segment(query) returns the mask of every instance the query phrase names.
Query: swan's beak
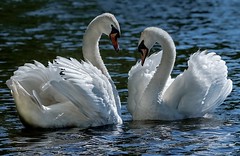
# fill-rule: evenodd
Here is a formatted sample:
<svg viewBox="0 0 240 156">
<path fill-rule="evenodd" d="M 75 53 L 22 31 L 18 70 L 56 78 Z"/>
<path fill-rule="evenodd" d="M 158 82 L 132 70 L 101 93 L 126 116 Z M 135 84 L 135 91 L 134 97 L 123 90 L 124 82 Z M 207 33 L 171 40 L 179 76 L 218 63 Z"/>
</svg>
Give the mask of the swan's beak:
<svg viewBox="0 0 240 156">
<path fill-rule="evenodd" d="M 119 51 L 119 47 L 117 38 L 120 37 L 119 33 L 111 33 L 109 36 L 113 46 L 116 52 L 117 51 L 118 52 Z"/>
<path fill-rule="evenodd" d="M 149 50 L 148 49 L 144 44 L 144 40 L 139 44 L 138 49 L 138 50 L 141 54 L 141 64 L 143 67 L 146 58 L 148 55 Z"/>
<path fill-rule="evenodd" d="M 148 50 L 146 49 L 141 49 L 141 65 L 143 66 L 146 58 L 148 54 Z"/>
<path fill-rule="evenodd" d="M 112 42 L 112 44 L 116 52 L 117 51 L 118 53 L 119 49 L 118 40 L 117 40 L 120 36 L 120 31 L 117 29 L 112 25 L 111 24 L 112 29 L 110 35 L 109 33 L 109 37 Z"/>
</svg>

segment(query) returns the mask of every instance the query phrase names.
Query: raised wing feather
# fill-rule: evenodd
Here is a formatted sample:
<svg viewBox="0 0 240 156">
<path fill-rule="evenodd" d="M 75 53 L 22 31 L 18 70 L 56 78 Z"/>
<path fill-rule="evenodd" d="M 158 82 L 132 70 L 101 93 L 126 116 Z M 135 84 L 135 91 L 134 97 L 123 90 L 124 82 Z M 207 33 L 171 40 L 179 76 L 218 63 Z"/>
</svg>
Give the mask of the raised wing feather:
<svg viewBox="0 0 240 156">
<path fill-rule="evenodd" d="M 13 82 L 11 81 L 16 81 L 27 91 L 29 95 L 33 95 L 33 90 L 38 93 L 38 95 L 41 99 L 42 103 L 46 106 L 54 104 L 58 102 L 62 102 L 66 101 L 66 98 L 57 92 L 49 83 L 52 80 L 60 80 L 62 79 L 57 68 L 54 68 L 50 62 L 48 68 L 46 67 L 42 64 L 40 62 L 34 61 L 34 63 L 25 63 L 24 66 L 19 67 L 17 71 L 15 71 L 13 76 L 6 82 L 8 86 L 11 90 L 13 90 L 12 86 Z"/>
<path fill-rule="evenodd" d="M 55 61 L 54 65 L 61 69 L 63 76 L 64 80 L 58 81 L 52 81 L 51 84 L 60 92 L 69 99 L 72 103 L 76 105 L 83 114 L 91 120 L 97 123 L 110 122 L 106 124 L 118 123 L 122 122 L 118 112 L 111 84 L 110 83 L 106 76 L 102 74 L 102 72 L 95 67 L 89 62 L 80 62 L 72 58 L 68 59 L 60 57 L 58 57 Z"/>
<path fill-rule="evenodd" d="M 200 52 L 200 51 L 191 56 L 188 62 L 188 69 L 183 72 L 182 74 L 177 77 L 166 91 L 163 97 L 163 102 L 171 108 L 176 109 L 182 114 L 188 117 L 195 117 L 202 116 L 208 112 L 212 110 L 222 103 L 223 101 L 232 90 L 232 81 L 229 79 L 227 79 L 227 67 L 221 57 L 212 52 L 213 53 L 207 53 L 207 51 Z"/>
</svg>

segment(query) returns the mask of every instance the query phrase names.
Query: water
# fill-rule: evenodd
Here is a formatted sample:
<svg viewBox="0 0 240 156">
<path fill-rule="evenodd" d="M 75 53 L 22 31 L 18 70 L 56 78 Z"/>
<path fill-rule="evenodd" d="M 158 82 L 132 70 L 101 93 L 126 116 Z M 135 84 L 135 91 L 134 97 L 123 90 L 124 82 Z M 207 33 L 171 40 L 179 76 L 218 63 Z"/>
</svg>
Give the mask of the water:
<svg viewBox="0 0 240 156">
<path fill-rule="evenodd" d="M 111 0 L 93 1 L 95 0 L 85 1 L 38 0 L 34 1 L 14 0 L 1 0 L 0 5 L 0 105 L 0 155 L 101 155 L 140 154 L 149 155 L 153 154 L 168 155 L 240 155 L 240 149 L 240 109 L 239 104 L 240 84 L 239 77 L 240 49 L 239 45 L 240 41 L 240 19 L 240 2 L 236 0 L 218 0 L 204 1 L 198 0 L 194 1 L 188 0 L 184 1 L 178 0 L 171 1 L 167 0 L 159 1 L 152 0 L 144 1 Z M 5 83 L 17 68 L 27 62 L 37 60 L 45 64 L 53 59 L 58 55 L 66 57 L 74 57 L 82 60 L 81 48 L 82 44 L 82 36 L 89 22 L 96 16 L 104 12 L 114 13 L 121 25 L 122 36 L 120 40 L 121 52 L 115 53 L 107 37 L 102 37 L 100 45 L 103 59 L 119 91 L 121 98 L 124 124 L 115 126 L 106 126 L 82 130 L 78 128 L 49 130 L 29 130 L 25 129 L 18 118 L 13 99 Z M 222 105 L 217 108 L 215 112 L 206 118 L 192 119 L 168 122 L 158 121 L 139 122 L 131 121 L 131 116 L 126 110 L 127 92 L 127 73 L 135 62 L 139 59 L 139 55 L 136 51 L 137 44 L 140 32 L 148 26 L 156 26 L 161 27 L 170 33 L 177 45 L 177 59 L 173 73 L 173 78 L 186 68 L 186 63 L 190 55 L 199 49 L 208 49 L 217 53 L 227 62 L 230 77 L 234 84 L 232 92 Z M 157 45 L 154 50 L 160 50 Z"/>
</svg>

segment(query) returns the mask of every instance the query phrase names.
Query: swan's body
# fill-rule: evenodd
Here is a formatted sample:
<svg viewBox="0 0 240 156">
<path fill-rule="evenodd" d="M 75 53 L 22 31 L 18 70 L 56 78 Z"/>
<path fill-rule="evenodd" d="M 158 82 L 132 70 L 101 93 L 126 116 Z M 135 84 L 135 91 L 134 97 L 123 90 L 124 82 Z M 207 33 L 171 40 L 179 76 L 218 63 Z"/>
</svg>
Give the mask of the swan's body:
<svg viewBox="0 0 240 156">
<path fill-rule="evenodd" d="M 187 118 L 202 117 L 213 110 L 225 100 L 225 99 L 230 93 L 232 89 L 232 81 L 227 78 L 227 67 L 221 57 L 213 53 L 207 53 L 207 51 L 197 52 L 191 56 L 188 62 L 188 69 L 174 79 L 171 79 L 170 75 L 175 61 L 176 52 L 174 42 L 168 33 L 159 28 L 150 27 L 145 29 L 141 35 L 138 48 L 142 55 L 142 66 L 140 62 L 133 66 L 129 73 L 128 86 L 129 93 L 128 100 L 128 109 L 132 115 L 134 120 L 177 120 Z M 147 58 L 148 52 L 157 41 L 162 47 L 162 51 L 154 54 Z"/>
<path fill-rule="evenodd" d="M 73 126 L 84 128 L 104 125 L 109 124 L 122 124 L 120 109 L 121 106 L 118 94 L 114 84 L 102 60 L 99 52 L 98 43 L 102 33 L 109 35 L 113 42 L 115 50 L 118 50 L 117 39 L 120 32 L 120 28 L 118 23 L 114 16 L 108 13 L 106 13 L 96 17 L 89 25 L 86 31 L 83 42 L 83 54 L 86 61 L 80 62 L 74 59 L 69 59 L 58 57 L 46 67 L 35 60 L 34 64 L 27 63 L 23 66 L 21 66 L 7 82 L 8 87 L 11 89 L 16 105 L 17 110 L 21 120 L 25 126 L 37 128 L 57 128 Z"/>
</svg>

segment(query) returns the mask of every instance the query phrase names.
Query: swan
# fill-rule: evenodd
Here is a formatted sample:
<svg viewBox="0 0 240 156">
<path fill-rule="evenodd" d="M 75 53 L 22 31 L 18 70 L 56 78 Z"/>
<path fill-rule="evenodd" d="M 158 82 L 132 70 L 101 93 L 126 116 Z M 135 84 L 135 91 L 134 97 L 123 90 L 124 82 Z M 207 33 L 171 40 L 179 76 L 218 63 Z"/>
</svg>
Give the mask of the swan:
<svg viewBox="0 0 240 156">
<path fill-rule="evenodd" d="M 170 75 L 175 62 L 176 52 L 174 42 L 169 34 L 160 28 L 154 27 L 147 27 L 142 33 L 138 45 L 138 50 L 141 54 L 141 62 L 138 62 L 133 66 L 129 72 L 128 85 L 128 102 L 127 107 L 133 118 L 133 120 L 179 120 L 189 118 L 203 117 L 212 111 L 225 100 L 232 90 L 232 81 L 227 78 L 227 67 L 221 57 L 213 52 L 208 53 L 207 51 L 199 51 L 190 56 L 188 63 L 188 68 L 174 79 L 172 79 Z M 161 44 L 162 50 L 147 57 L 150 50 L 154 45 L 156 43 Z"/>
<path fill-rule="evenodd" d="M 30 128 L 52 128 L 75 127 L 85 128 L 105 125 L 108 124 L 121 124 L 122 122 L 120 109 L 121 109 L 120 99 L 115 86 L 101 58 L 98 45 L 101 35 L 105 34 L 109 36 L 116 51 L 118 51 L 118 45 L 117 38 L 120 37 L 120 26 L 114 15 L 108 13 L 104 13 L 93 19 L 88 26 L 83 38 L 83 56 L 85 60 L 80 62 L 73 58 L 68 59 L 59 56 L 51 63 L 49 62 L 47 67 L 36 61 L 33 63 L 26 63 L 15 71 L 14 74 L 6 83 L 10 89 L 14 99 L 19 117 L 25 127 Z"/>
</svg>

